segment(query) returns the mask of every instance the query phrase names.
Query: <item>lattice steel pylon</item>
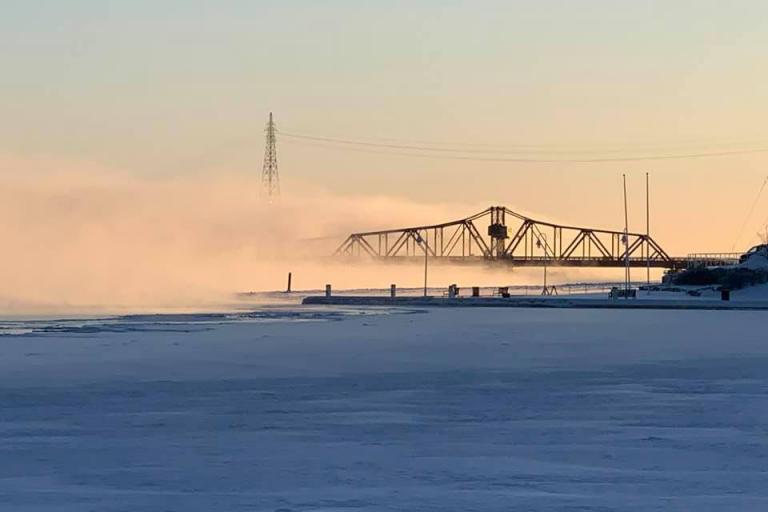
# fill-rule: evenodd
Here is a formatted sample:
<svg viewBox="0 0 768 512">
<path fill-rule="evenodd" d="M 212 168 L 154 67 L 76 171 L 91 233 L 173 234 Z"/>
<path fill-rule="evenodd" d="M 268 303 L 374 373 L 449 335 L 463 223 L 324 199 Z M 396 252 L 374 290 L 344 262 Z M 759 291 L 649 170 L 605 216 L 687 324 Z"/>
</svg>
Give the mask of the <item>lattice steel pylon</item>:
<svg viewBox="0 0 768 512">
<path fill-rule="evenodd" d="M 276 129 L 273 120 L 273 114 L 270 112 L 266 130 L 266 143 L 263 166 L 262 177 L 262 194 L 270 201 L 276 196 L 280 196 L 280 190 L 278 168 L 276 149 Z"/>
</svg>

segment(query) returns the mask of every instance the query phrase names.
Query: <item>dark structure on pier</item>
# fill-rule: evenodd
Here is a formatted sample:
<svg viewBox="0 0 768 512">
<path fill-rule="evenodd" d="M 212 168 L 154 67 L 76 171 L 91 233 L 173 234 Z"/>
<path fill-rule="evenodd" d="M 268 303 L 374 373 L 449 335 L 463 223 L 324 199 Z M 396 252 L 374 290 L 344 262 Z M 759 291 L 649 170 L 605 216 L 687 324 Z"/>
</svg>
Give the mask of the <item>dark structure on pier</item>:
<svg viewBox="0 0 768 512">
<path fill-rule="evenodd" d="M 425 250 L 430 259 L 453 263 L 509 264 L 515 266 L 540 266 L 623 267 L 627 261 L 631 267 L 684 268 L 693 264 L 721 265 L 734 263 L 735 255 L 698 255 L 694 261 L 691 257 L 673 258 L 648 234 L 558 225 L 529 218 L 501 206 L 493 206 L 477 214 L 463 219 L 439 224 L 351 234 L 336 250 L 335 255 L 351 257 L 364 256 L 385 261 L 406 261 L 424 257 Z"/>
</svg>

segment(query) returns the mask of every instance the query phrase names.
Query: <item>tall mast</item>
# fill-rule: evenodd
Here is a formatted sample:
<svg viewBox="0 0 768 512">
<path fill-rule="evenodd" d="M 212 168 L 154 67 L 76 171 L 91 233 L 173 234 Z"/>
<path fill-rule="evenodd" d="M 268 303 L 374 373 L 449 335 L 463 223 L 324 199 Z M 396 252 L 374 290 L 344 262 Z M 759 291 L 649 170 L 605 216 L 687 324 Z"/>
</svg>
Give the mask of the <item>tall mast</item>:
<svg viewBox="0 0 768 512">
<path fill-rule="evenodd" d="M 280 195 L 280 190 L 276 146 L 276 131 L 272 112 L 270 112 L 266 130 L 266 143 L 262 175 L 262 193 L 271 201 L 273 197 Z"/>
<path fill-rule="evenodd" d="M 628 250 L 629 246 L 628 229 L 628 210 L 627 203 L 626 180 L 626 175 L 623 173 L 623 185 L 624 205 L 625 223 L 623 240 L 625 248 L 625 252 L 624 256 L 625 262 L 625 287 L 626 293 L 625 298 L 628 298 L 630 286 L 630 277 L 629 254 Z"/>
<path fill-rule="evenodd" d="M 647 284 L 650 293 L 650 213 L 649 206 L 650 208 L 649 189 L 649 174 L 650 173 L 646 172 L 646 252 L 647 274 Z"/>
</svg>

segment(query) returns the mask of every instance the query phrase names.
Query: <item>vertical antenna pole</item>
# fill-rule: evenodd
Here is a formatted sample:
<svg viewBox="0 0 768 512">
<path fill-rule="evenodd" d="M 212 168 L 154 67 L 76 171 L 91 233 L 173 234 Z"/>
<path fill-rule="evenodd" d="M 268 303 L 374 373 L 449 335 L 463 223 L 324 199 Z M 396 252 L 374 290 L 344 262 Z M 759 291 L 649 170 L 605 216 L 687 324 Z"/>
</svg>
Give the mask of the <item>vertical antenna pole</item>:
<svg viewBox="0 0 768 512">
<path fill-rule="evenodd" d="M 424 245 L 425 256 L 424 265 L 424 297 L 427 297 L 427 288 L 428 256 L 428 230 L 425 230 Z"/>
<path fill-rule="evenodd" d="M 547 247 L 547 239 L 545 234 L 542 234 L 544 241 L 544 275 L 543 280 L 544 290 L 544 294 L 548 296 L 547 279 L 547 260 L 548 256 Z"/>
<path fill-rule="evenodd" d="M 649 174 L 650 173 L 646 172 L 646 252 L 647 274 L 647 279 L 648 293 L 650 293 L 650 215 L 649 204 L 650 206 L 649 197 Z"/>
<path fill-rule="evenodd" d="M 625 251 L 624 258 L 625 256 L 625 299 L 629 297 L 630 281 L 629 258 L 628 248 L 629 246 L 628 231 L 628 210 L 627 203 L 626 180 L 626 175 L 623 173 L 623 184 L 624 206 L 625 219 L 624 240 L 623 239 Z"/>
</svg>

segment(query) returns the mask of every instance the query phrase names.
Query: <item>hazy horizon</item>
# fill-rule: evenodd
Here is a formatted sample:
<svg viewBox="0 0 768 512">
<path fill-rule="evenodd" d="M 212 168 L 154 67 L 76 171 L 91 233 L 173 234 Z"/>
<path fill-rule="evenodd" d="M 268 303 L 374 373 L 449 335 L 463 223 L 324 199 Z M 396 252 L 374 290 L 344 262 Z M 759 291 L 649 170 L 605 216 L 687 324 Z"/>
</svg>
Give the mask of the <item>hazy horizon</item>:
<svg viewBox="0 0 768 512">
<path fill-rule="evenodd" d="M 0 60 L 4 68 L 0 100 L 0 234 L 3 238 L 0 302 L 8 308 L 44 304 L 157 304 L 194 302 L 246 290 L 281 289 L 287 271 L 294 271 L 304 289 L 336 281 L 354 286 L 420 285 L 420 269 L 348 270 L 308 259 L 328 249 L 299 241 L 319 237 L 333 245 L 351 231 L 430 223 L 460 218 L 495 204 L 558 223 L 618 229 L 623 225 L 621 174 L 628 174 L 630 230 L 645 230 L 645 172 L 651 173 L 651 234 L 670 253 L 741 251 L 757 243 L 757 232 L 768 223 L 768 198 L 756 196 L 768 173 L 767 95 L 761 53 L 768 43 L 768 5 L 763 2 L 610 2 L 606 1 L 358 3 L 354 2 L 153 2 L 107 3 L 83 0 L 51 5 L 11 2 L 0 20 Z M 283 198 L 271 208 L 258 199 L 267 113 L 274 111 Z M 293 134 L 402 146 L 440 145 L 457 153 L 434 153 L 296 139 Z M 456 275 L 491 285 L 508 274 L 447 270 L 434 276 L 436 286 Z M 510 161 L 530 159 L 575 160 L 709 154 L 733 151 L 743 153 L 680 159 L 574 162 Z"/>
</svg>

